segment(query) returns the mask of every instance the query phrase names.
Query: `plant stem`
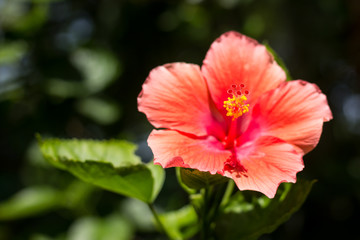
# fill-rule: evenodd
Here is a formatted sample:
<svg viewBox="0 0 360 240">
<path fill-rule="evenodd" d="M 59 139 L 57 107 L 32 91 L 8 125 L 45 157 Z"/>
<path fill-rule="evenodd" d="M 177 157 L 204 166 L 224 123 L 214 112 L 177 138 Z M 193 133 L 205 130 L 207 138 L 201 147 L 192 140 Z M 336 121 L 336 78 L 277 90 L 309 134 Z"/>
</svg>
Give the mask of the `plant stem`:
<svg viewBox="0 0 360 240">
<path fill-rule="evenodd" d="M 212 225 L 214 218 L 215 214 L 214 210 L 216 211 L 214 204 L 216 204 L 216 202 L 214 198 L 215 196 L 215 191 L 214 186 L 209 186 L 203 189 L 203 199 L 202 214 L 200 223 L 202 224 L 200 230 L 201 228 L 201 239 L 206 240 L 213 239 L 213 230 L 211 225 Z"/>
<path fill-rule="evenodd" d="M 200 234 L 200 240 L 207 240 L 215 238 L 214 233 L 214 222 L 219 213 L 219 209 L 224 206 L 228 202 L 233 190 L 234 182 L 230 181 L 227 185 L 208 186 L 201 190 L 203 201 L 199 214 Z"/>
<path fill-rule="evenodd" d="M 170 239 L 172 238 L 168 235 L 168 234 L 166 230 L 166 229 L 161 221 L 159 216 L 156 211 L 152 203 L 148 203 L 148 207 L 149 207 L 152 213 L 159 228 L 160 232 L 164 234 Z"/>
<path fill-rule="evenodd" d="M 197 193 L 196 192 L 196 190 L 190 188 L 183 183 L 181 176 L 181 169 L 180 167 L 176 167 L 176 175 L 178 182 L 180 185 L 189 195 Z"/>
<path fill-rule="evenodd" d="M 230 180 L 228 183 L 227 187 L 223 196 L 222 200 L 220 204 L 220 208 L 224 207 L 228 202 L 233 191 L 234 187 L 234 181 Z"/>
<path fill-rule="evenodd" d="M 207 240 L 207 238 L 209 231 L 208 213 L 209 195 L 209 187 L 206 187 L 203 191 L 203 204 L 202 208 L 201 225 L 202 223 L 201 230 L 201 239 L 203 240 Z"/>
</svg>

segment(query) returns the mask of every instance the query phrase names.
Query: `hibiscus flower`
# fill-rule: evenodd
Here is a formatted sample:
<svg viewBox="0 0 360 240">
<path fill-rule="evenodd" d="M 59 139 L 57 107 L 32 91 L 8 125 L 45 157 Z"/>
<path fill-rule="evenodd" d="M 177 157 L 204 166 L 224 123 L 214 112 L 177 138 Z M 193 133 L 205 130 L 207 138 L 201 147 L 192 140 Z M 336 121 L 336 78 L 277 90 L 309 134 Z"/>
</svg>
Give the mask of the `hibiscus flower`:
<svg viewBox="0 0 360 240">
<path fill-rule="evenodd" d="M 138 97 L 138 109 L 145 114 L 152 125 L 160 130 L 153 130 L 148 139 L 148 143 L 154 154 L 154 162 L 165 168 L 172 167 L 180 167 L 196 169 L 213 174 L 217 173 L 233 179 L 240 190 L 252 190 L 260 192 L 273 199 L 280 182 L 296 182 L 296 174 L 304 168 L 302 157 L 317 145 L 322 131 L 323 122 L 333 118 L 325 96 L 316 85 L 302 80 L 286 81 L 286 74 L 263 45 L 251 38 L 236 32 L 231 31 L 220 36 L 211 46 L 201 68 L 197 65 L 185 63 L 172 63 L 157 67 L 150 72 Z"/>
</svg>

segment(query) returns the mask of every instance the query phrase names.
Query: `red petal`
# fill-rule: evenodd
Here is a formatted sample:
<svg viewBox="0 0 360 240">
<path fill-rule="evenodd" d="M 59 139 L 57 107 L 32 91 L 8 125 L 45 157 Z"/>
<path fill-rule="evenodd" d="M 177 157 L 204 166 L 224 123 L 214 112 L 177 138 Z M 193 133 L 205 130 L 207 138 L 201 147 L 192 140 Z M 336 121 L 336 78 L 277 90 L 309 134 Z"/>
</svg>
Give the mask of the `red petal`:
<svg viewBox="0 0 360 240">
<path fill-rule="evenodd" d="M 303 169 L 302 154 L 296 152 L 293 146 L 277 138 L 268 136 L 264 136 L 257 139 L 256 141 L 246 145 L 246 144 L 236 149 L 237 158 L 241 164 L 241 168 L 224 171 L 225 176 L 233 178 L 236 184 L 240 190 L 252 190 L 261 192 L 270 198 L 273 198 L 280 183 L 285 182 L 296 182 L 296 173 Z"/>
<path fill-rule="evenodd" d="M 282 82 L 286 80 L 286 74 L 278 65 L 266 49 L 266 47 L 260 44 L 255 40 L 236 32 L 227 32 L 219 37 L 211 46 L 205 58 L 202 69 L 203 74 L 208 84 L 211 95 L 218 108 L 223 110 L 223 101 L 229 97 L 227 90 L 234 84 L 245 84 L 244 89 L 249 90 L 248 103 L 252 103 L 263 93 L 278 86 Z"/>
<path fill-rule="evenodd" d="M 172 167 L 183 167 L 197 169 L 201 171 L 207 171 L 214 174 L 222 170 L 226 159 L 230 157 L 231 153 L 223 148 L 222 144 L 213 137 L 201 138 L 192 138 L 178 132 L 169 130 L 153 130 L 148 139 L 148 143 L 153 152 L 155 164 L 159 164 L 165 168 Z"/>
<path fill-rule="evenodd" d="M 222 127 L 218 126 L 211 113 L 209 97 L 206 84 L 197 65 L 182 63 L 174 63 L 158 67 L 152 70 L 143 85 L 143 89 L 138 98 L 138 110 L 145 113 L 149 121 L 157 128 L 169 128 L 193 134 L 200 136 L 208 134 L 209 129 L 220 131 Z"/>
<path fill-rule="evenodd" d="M 312 150 L 318 143 L 321 135 L 323 122 L 332 119 L 332 114 L 327 102 L 326 97 L 315 84 L 311 84 L 302 80 L 298 80 L 284 83 L 277 88 L 263 95 L 254 107 L 252 115 L 253 121 L 258 123 L 261 128 L 262 134 L 275 136 L 287 142 L 296 146 L 298 151 L 306 153 Z"/>
</svg>

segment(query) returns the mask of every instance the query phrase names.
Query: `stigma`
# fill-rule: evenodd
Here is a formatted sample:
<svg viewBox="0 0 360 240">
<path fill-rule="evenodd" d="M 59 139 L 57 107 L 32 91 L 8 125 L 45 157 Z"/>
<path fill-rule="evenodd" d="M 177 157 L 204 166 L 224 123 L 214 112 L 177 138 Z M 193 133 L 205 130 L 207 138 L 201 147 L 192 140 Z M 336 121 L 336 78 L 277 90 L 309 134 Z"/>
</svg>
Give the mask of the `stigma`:
<svg viewBox="0 0 360 240">
<path fill-rule="evenodd" d="M 234 120 L 246 113 L 249 112 L 249 104 L 246 104 L 247 99 L 246 95 L 248 95 L 250 91 L 246 90 L 243 90 L 244 86 L 244 84 L 237 85 L 233 84 L 232 86 L 231 84 L 231 89 L 227 90 L 227 93 L 232 96 L 230 97 L 225 101 L 223 106 L 226 110 L 227 111 L 226 116 L 232 117 L 232 120 Z"/>
</svg>

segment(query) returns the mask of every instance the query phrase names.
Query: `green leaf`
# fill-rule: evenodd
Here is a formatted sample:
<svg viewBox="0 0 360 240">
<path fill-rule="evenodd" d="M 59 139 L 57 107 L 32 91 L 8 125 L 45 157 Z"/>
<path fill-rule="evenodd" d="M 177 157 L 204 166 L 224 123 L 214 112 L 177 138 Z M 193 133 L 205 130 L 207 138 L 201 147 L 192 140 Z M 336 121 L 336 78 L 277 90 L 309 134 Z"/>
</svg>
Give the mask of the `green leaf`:
<svg viewBox="0 0 360 240">
<path fill-rule="evenodd" d="M 110 52 L 106 50 L 102 49 L 83 49 L 79 49 L 75 51 L 71 59 L 73 63 L 79 70 L 82 74 L 85 81 L 84 86 L 90 93 L 94 93 L 102 90 L 118 77 L 121 72 L 121 66 L 119 62 L 115 56 Z"/>
<path fill-rule="evenodd" d="M 46 1 L 46 0 L 13 0 L 9 1 L 2 1 L 0 9 L 0 23 L 5 29 L 9 29 L 16 32 L 27 35 L 31 35 L 35 33 L 46 21 L 48 17 L 49 4 L 51 0 Z M 31 7 L 29 7 L 30 2 L 32 2 Z"/>
<path fill-rule="evenodd" d="M 122 194 L 129 197 L 133 197 L 148 203 L 152 202 L 156 197 L 161 189 L 164 179 L 164 171 L 160 166 L 156 166 L 152 163 L 147 164 L 143 164 L 140 160 L 134 153 L 136 146 L 126 141 L 114 140 L 105 141 L 85 140 L 63 140 L 55 139 L 41 140 L 40 138 L 39 142 L 41 151 L 46 159 L 55 166 L 71 173 L 75 176 L 84 181 L 95 185 L 116 193 Z"/>
<path fill-rule="evenodd" d="M 73 212 L 87 212 L 89 208 L 87 201 L 89 197 L 96 189 L 93 185 L 85 183 L 76 179 L 70 185 L 63 189 L 56 189 L 50 186 L 43 185 L 24 188 L 7 200 L 1 203 L 0 204 L 0 220 L 12 220 L 35 216 L 61 208 L 65 208 L 69 209 Z"/>
<path fill-rule="evenodd" d="M 199 189 L 207 187 L 211 185 L 220 184 L 218 183 L 223 183 L 229 180 L 230 179 L 222 176 L 223 175 L 217 174 L 211 174 L 208 172 L 203 172 L 195 169 L 185 168 L 180 168 L 180 178 L 178 178 L 180 182 L 189 188 L 194 189 Z"/>
<path fill-rule="evenodd" d="M 121 203 L 120 209 L 119 209 L 121 213 L 138 231 L 143 232 L 154 232 L 156 229 L 156 224 L 154 220 L 154 216 L 151 211 L 148 205 L 148 204 L 133 198 L 127 198 L 129 199 L 124 199 Z"/>
<path fill-rule="evenodd" d="M 134 144 L 125 141 L 117 140 L 98 141 L 96 140 L 84 140 L 70 139 L 71 140 L 54 139 L 40 140 L 40 148 L 44 156 L 52 163 L 63 165 L 63 162 L 70 161 L 80 162 L 93 161 L 104 163 L 109 163 L 116 167 L 126 167 L 141 164 L 140 158 L 134 154 L 136 147 Z"/>
<path fill-rule="evenodd" d="M 94 217 L 84 217 L 77 220 L 70 228 L 66 239 L 71 240 L 78 240 L 82 239 L 87 240 L 125 240 L 132 239 L 133 232 L 133 228 L 127 220 L 121 216 L 116 214 L 113 214 L 103 219 Z"/>
<path fill-rule="evenodd" d="M 249 202 L 245 198 L 241 191 L 237 195 L 236 193 L 225 208 L 223 213 L 219 217 L 216 224 L 216 232 L 220 239 L 228 240 L 227 239 L 245 240 L 256 239 L 264 234 L 273 232 L 277 227 L 289 219 L 291 215 L 297 211 L 303 203 L 308 195 L 315 181 L 298 180 L 296 184 L 286 183 L 281 185 L 283 191 L 280 189 L 274 199 L 270 199 L 264 196 L 262 196 Z"/>
<path fill-rule="evenodd" d="M 48 80 L 46 87 L 46 91 L 50 94 L 58 97 L 67 98 L 73 97 L 78 98 L 82 98 L 101 91 L 108 86 L 121 74 L 122 70 L 120 62 L 113 53 L 105 49 L 98 49 L 83 48 L 79 49 L 76 49 L 71 56 L 71 62 L 79 71 L 83 77 L 83 81 L 73 81 L 73 79 L 69 79 L 53 78 Z M 109 103 L 95 99 L 91 99 L 92 103 L 85 101 L 81 101 L 80 104 L 87 108 L 87 105 L 92 104 L 99 110 L 99 105 L 105 106 L 106 110 L 101 110 L 101 114 L 105 112 L 106 116 L 101 118 L 99 114 L 93 113 L 89 114 L 88 109 L 85 109 L 86 114 L 101 121 L 105 119 L 105 123 L 110 122 L 118 115 L 117 110 L 112 114 L 108 111 L 114 108 L 114 104 L 109 105 Z"/>
<path fill-rule="evenodd" d="M 95 186 L 76 179 L 71 183 L 64 189 L 62 191 L 62 197 L 63 207 L 69 209 L 73 212 L 84 214 L 89 212 L 91 208 L 91 197 L 92 195 L 96 190 L 98 193 L 99 189 L 95 187 Z"/>
<path fill-rule="evenodd" d="M 84 90 L 84 86 L 82 82 L 69 81 L 61 79 L 53 78 L 49 79 L 45 86 L 46 90 L 49 94 L 54 96 L 63 98 L 78 97 L 84 97 L 88 94 L 86 90 Z"/>
<path fill-rule="evenodd" d="M 163 168 L 161 166 L 157 165 L 156 165 L 151 162 L 152 163 L 150 163 L 146 165 L 147 167 L 151 172 L 152 176 L 154 179 L 152 193 L 153 193 L 151 199 L 154 201 L 161 190 L 165 179 L 165 172 Z"/>
<path fill-rule="evenodd" d="M 269 43 L 266 41 L 263 42 L 263 43 L 267 49 L 274 58 L 275 60 L 279 65 L 285 72 L 286 73 L 287 81 L 289 81 L 293 80 L 293 79 L 289 71 L 281 57 L 276 53 L 274 49 L 270 47 Z"/>
<path fill-rule="evenodd" d="M 0 44 L 0 64 L 5 64 L 14 63 L 22 59 L 25 54 L 26 54 L 27 50 L 28 47 L 26 43 L 22 41 L 16 41 L 12 42 Z"/>
<path fill-rule="evenodd" d="M 194 209 L 191 205 L 187 205 L 180 209 L 160 215 L 160 219 L 164 224 L 165 229 L 169 236 L 173 239 L 187 239 L 193 236 L 198 230 L 198 226 L 197 222 L 198 220 L 197 215 Z"/>
<path fill-rule="evenodd" d="M 92 119 L 98 123 L 101 124 L 105 125 L 115 123 L 118 119 L 120 115 L 119 105 L 109 101 L 105 101 L 99 98 L 90 97 L 83 99 L 79 100 L 76 106 L 78 111 L 82 114 Z"/>
<path fill-rule="evenodd" d="M 32 9 L 25 14 L 24 14 L 20 17 L 12 24 L 11 28 L 17 31 L 28 34 L 32 34 L 38 30 L 46 21 L 48 17 L 48 12 L 49 8 L 48 4 L 34 4 Z"/>
<path fill-rule="evenodd" d="M 49 211 L 59 207 L 62 205 L 62 193 L 50 187 L 44 186 L 38 186 L 26 188 L 17 193 L 12 197 L 4 202 L 0 203 L 0 220 L 14 220 L 22 218 L 27 217 L 38 215 Z"/>
</svg>

